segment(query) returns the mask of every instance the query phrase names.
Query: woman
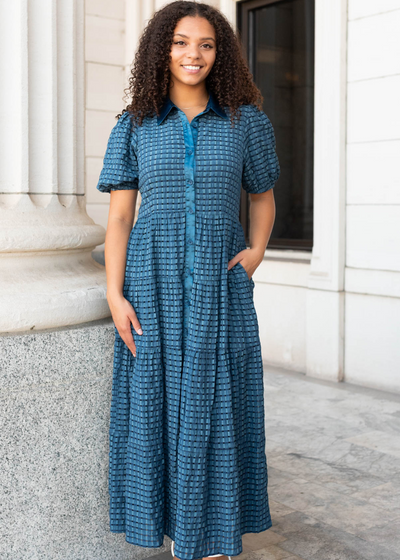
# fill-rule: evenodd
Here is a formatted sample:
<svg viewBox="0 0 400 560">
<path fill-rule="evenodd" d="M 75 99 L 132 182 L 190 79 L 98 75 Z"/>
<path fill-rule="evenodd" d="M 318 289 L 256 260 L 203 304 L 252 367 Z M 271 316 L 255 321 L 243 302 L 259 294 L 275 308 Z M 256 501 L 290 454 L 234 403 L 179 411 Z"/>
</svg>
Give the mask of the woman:
<svg viewBox="0 0 400 560">
<path fill-rule="evenodd" d="M 128 88 L 132 99 L 111 131 L 97 188 L 111 195 L 105 250 L 108 301 L 115 325 L 113 384 L 111 410 L 109 483 L 111 532 L 125 533 L 127 542 L 145 547 L 161 547 L 165 534 L 172 539 L 172 554 L 182 560 L 241 554 L 243 533 L 264 531 L 272 525 L 268 501 L 264 427 L 263 372 L 257 318 L 253 301 L 253 274 L 263 258 L 275 217 L 273 187 L 279 175 L 273 127 L 260 108 L 261 96 L 241 55 L 240 45 L 228 21 L 217 9 L 202 3 L 176 1 L 159 10 L 149 22 L 141 38 Z M 251 247 L 247 249 L 239 215 L 241 185 L 251 196 Z M 141 191 L 141 203 L 137 220 L 132 230 L 137 191 Z"/>
</svg>

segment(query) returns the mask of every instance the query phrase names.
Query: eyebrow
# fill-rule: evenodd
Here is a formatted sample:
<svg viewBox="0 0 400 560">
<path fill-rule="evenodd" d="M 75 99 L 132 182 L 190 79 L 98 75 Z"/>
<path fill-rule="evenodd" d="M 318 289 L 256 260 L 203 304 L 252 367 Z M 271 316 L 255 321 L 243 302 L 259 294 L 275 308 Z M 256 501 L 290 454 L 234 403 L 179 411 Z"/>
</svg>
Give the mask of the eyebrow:
<svg viewBox="0 0 400 560">
<path fill-rule="evenodd" d="M 199 39 L 202 41 L 203 40 L 210 40 L 215 41 L 215 39 L 211 37 L 204 37 Z M 185 35 L 180 33 L 176 33 L 175 35 L 178 35 L 186 38 L 190 38 L 189 37 Z"/>
</svg>

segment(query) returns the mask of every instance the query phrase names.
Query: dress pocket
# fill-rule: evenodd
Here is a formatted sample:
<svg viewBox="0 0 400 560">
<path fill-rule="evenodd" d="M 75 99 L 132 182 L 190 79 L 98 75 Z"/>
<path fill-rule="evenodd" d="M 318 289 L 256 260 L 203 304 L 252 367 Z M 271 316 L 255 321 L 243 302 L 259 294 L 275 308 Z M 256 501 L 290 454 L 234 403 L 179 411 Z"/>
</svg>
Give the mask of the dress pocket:
<svg viewBox="0 0 400 560">
<path fill-rule="evenodd" d="M 230 330 L 229 337 L 236 351 L 247 347 L 252 348 L 257 341 L 258 327 L 257 316 L 254 303 L 254 281 L 248 277 L 246 270 L 240 263 L 236 263 L 228 272 L 228 296 L 229 300 L 228 313 L 228 322 Z"/>
<path fill-rule="evenodd" d="M 253 278 L 249 278 L 247 272 L 243 266 L 239 261 L 233 268 L 238 267 L 242 275 L 247 281 L 251 287 L 252 289 L 255 286 Z"/>
</svg>

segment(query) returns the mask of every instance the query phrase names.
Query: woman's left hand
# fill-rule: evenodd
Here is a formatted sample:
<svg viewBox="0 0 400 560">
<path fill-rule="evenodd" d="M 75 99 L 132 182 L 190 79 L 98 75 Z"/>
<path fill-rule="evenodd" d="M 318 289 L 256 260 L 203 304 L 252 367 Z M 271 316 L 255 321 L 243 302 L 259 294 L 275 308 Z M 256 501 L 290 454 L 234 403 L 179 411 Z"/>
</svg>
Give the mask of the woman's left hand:
<svg viewBox="0 0 400 560">
<path fill-rule="evenodd" d="M 235 265 L 240 262 L 243 267 L 246 271 L 250 280 L 255 271 L 263 259 L 264 254 L 259 251 L 255 249 L 245 249 L 236 254 L 228 263 L 228 271 Z"/>
</svg>

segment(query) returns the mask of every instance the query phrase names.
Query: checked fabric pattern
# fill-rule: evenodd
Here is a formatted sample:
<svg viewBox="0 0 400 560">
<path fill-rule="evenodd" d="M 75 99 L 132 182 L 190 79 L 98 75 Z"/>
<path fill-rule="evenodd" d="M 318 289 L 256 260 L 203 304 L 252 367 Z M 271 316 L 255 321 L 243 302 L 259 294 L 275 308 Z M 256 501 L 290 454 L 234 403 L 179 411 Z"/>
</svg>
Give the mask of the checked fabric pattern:
<svg viewBox="0 0 400 560">
<path fill-rule="evenodd" d="M 241 105 L 241 119 L 231 126 L 228 108 L 223 109 L 211 92 L 207 108 L 190 122 L 183 111 L 167 97 L 159 115 L 147 116 L 142 125 L 133 127 L 129 113 L 124 112 L 111 131 L 97 188 L 102 192 L 125 189 L 140 189 L 142 199 L 137 220 L 130 234 L 127 250 L 124 296 L 132 303 L 144 332 L 140 336 L 131 328 L 138 354 L 133 357 L 115 328 L 112 399 L 110 413 L 109 491 L 110 497 L 110 531 L 125 534 L 127 542 L 145 547 L 161 547 L 165 534 L 175 541 L 175 555 L 182 560 L 190 560 L 216 554 L 237 555 L 242 552 L 242 535 L 249 532 L 262 532 L 271 526 L 267 487 L 268 479 L 265 445 L 263 371 L 258 322 L 253 300 L 254 281 L 239 262 L 228 271 L 227 262 L 246 247 L 243 229 L 239 221 L 241 186 L 249 193 L 261 193 L 273 188 L 280 174 L 273 127 L 266 114 L 253 105 Z"/>
</svg>

